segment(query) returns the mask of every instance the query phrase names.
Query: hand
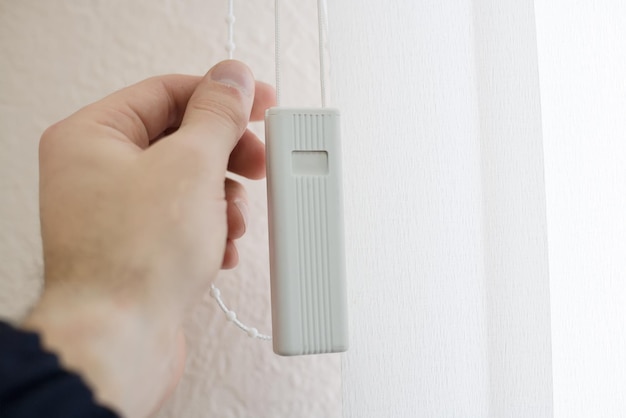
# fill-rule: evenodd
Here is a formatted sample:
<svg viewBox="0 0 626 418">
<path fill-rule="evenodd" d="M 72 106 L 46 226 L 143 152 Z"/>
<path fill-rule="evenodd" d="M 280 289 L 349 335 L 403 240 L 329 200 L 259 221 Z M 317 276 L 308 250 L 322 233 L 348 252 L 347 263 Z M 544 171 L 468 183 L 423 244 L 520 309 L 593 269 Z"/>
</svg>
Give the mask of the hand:
<svg viewBox="0 0 626 418">
<path fill-rule="evenodd" d="M 184 340 L 180 329 L 186 310 L 196 302 L 220 269 L 236 266 L 238 255 L 233 241 L 245 233 L 246 201 L 244 186 L 225 177 L 227 170 L 256 180 L 264 176 L 264 145 L 246 127 L 249 120 L 262 120 L 264 110 L 275 102 L 272 87 L 256 82 L 247 66 L 236 61 L 225 61 L 212 68 L 204 78 L 176 75 L 152 78 L 117 92 L 47 129 L 40 142 L 40 205 L 45 274 L 45 293 L 23 326 L 41 332 L 45 345 L 59 354 L 64 365 L 81 373 L 94 390 L 98 400 L 127 416 L 138 417 L 148 415 L 177 383 L 184 368 Z"/>
</svg>

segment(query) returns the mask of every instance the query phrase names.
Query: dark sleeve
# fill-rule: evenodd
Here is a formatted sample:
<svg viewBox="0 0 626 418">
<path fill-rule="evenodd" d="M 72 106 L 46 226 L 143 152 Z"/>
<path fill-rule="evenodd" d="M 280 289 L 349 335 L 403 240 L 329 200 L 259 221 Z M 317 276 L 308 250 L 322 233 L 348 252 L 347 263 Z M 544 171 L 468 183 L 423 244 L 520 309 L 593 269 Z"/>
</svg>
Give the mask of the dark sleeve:
<svg viewBox="0 0 626 418">
<path fill-rule="evenodd" d="M 75 418 L 116 418 L 117 414 L 96 404 L 92 393 L 79 376 L 63 369 L 55 355 L 47 352 L 42 348 L 37 334 L 18 330 L 0 321 L 0 418 L 40 418 L 44 417 Z"/>
</svg>

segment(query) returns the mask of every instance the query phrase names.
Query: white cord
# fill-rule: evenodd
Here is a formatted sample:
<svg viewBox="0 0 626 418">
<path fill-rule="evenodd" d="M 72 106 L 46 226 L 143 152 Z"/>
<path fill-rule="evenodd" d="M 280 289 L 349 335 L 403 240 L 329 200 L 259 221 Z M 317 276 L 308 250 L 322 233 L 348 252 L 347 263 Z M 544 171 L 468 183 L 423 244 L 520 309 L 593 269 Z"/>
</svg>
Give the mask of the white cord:
<svg viewBox="0 0 626 418">
<path fill-rule="evenodd" d="M 228 53 L 228 58 L 233 60 L 234 51 L 236 46 L 234 40 L 234 26 L 235 22 L 234 7 L 234 0 L 228 0 L 228 14 L 226 18 L 226 22 L 228 26 L 228 40 L 226 45 L 226 49 Z"/>
<path fill-rule="evenodd" d="M 237 317 L 236 313 L 228 308 L 223 301 L 221 297 L 221 293 L 219 289 L 212 283 L 210 294 L 216 301 L 221 309 L 226 315 L 227 320 L 232 322 L 238 327 L 245 332 L 252 338 L 257 338 L 263 340 L 272 340 L 271 336 L 259 333 L 257 329 L 253 327 L 249 327 L 242 323 Z"/>
<path fill-rule="evenodd" d="M 320 81 L 321 99 L 321 103 L 322 107 L 326 107 L 326 84 L 325 51 L 325 46 L 326 24 L 325 25 L 326 13 L 325 4 L 324 0 L 317 0 L 318 28 L 318 36 L 319 58 Z"/>
<path fill-rule="evenodd" d="M 280 8 L 279 6 L 280 0 L 275 0 L 275 70 L 276 84 L 275 88 L 276 92 L 276 105 L 280 106 L 281 101 L 280 100 L 281 96 L 280 95 L 281 90 L 280 89 Z"/>
<path fill-rule="evenodd" d="M 247 326 L 238 319 L 236 313 L 228 308 L 222 299 L 220 290 L 213 284 L 211 284 L 210 294 L 216 301 L 221 310 L 226 314 L 227 320 L 232 322 L 251 337 L 263 340 L 272 340 L 271 336 L 259 333 L 257 328 Z M 229 59 L 233 59 L 235 47 L 234 38 L 234 24 L 235 20 L 234 9 L 234 0 L 228 0 L 228 14 L 226 18 L 226 21 L 228 25 L 228 41 L 226 47 L 228 53 Z"/>
<path fill-rule="evenodd" d="M 325 108 L 327 103 L 326 94 L 326 68 L 325 49 L 327 28 L 325 0 L 317 0 L 318 30 L 319 69 L 320 75 L 321 106 Z M 281 92 L 280 86 L 281 82 L 280 48 L 281 34 L 280 29 L 281 25 L 280 10 L 280 0 L 275 0 L 275 56 L 276 100 L 277 106 L 280 106 Z"/>
</svg>

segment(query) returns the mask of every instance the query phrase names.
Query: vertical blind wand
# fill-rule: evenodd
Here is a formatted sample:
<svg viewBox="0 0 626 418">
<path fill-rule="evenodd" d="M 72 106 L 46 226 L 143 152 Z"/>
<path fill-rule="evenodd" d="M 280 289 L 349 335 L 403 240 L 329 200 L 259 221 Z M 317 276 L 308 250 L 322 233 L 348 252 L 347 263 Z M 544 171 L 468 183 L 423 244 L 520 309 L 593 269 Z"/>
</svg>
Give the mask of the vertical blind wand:
<svg viewBox="0 0 626 418">
<path fill-rule="evenodd" d="M 266 162 L 267 174 L 273 345 L 275 353 L 282 355 L 295 355 L 340 352 L 348 349 L 348 329 L 344 250 L 340 124 L 339 110 L 326 107 L 324 44 L 325 22 L 323 0 L 318 0 L 318 17 L 321 108 L 275 107 L 266 111 Z M 280 0 L 276 0 L 275 24 L 276 28 L 276 65 L 277 99 L 280 92 Z"/>
<path fill-rule="evenodd" d="M 340 115 L 337 109 L 326 107 L 325 34 L 326 30 L 324 0 L 317 0 L 318 18 L 321 108 L 275 107 L 267 110 L 265 115 L 266 135 L 266 154 L 272 319 L 273 338 L 241 322 L 234 311 L 228 309 L 222 299 L 220 290 L 212 283 L 210 293 L 230 321 L 254 338 L 273 341 L 274 353 L 287 356 L 347 351 L 348 345 L 348 329 L 344 250 L 340 125 Z M 280 0 L 275 0 L 275 61 L 277 104 L 281 99 L 280 56 Z M 234 56 L 234 0 L 229 0 L 227 50 L 230 59 Z"/>
</svg>

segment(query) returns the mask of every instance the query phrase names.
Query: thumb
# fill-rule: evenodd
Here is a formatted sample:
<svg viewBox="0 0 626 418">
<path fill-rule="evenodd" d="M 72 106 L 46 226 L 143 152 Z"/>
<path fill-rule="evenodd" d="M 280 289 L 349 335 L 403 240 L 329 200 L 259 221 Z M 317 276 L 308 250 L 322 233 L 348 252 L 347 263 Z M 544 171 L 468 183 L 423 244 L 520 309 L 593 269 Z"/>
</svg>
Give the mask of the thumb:
<svg viewBox="0 0 626 418">
<path fill-rule="evenodd" d="M 255 81 L 251 70 L 244 64 L 238 61 L 230 60 L 218 63 L 206 74 L 197 87 L 188 102 L 182 122 L 177 134 L 177 141 L 187 141 L 194 142 L 190 148 L 210 155 L 213 163 L 222 163 L 225 170 L 231 152 L 244 132 L 248 124 L 254 98 Z"/>
</svg>

